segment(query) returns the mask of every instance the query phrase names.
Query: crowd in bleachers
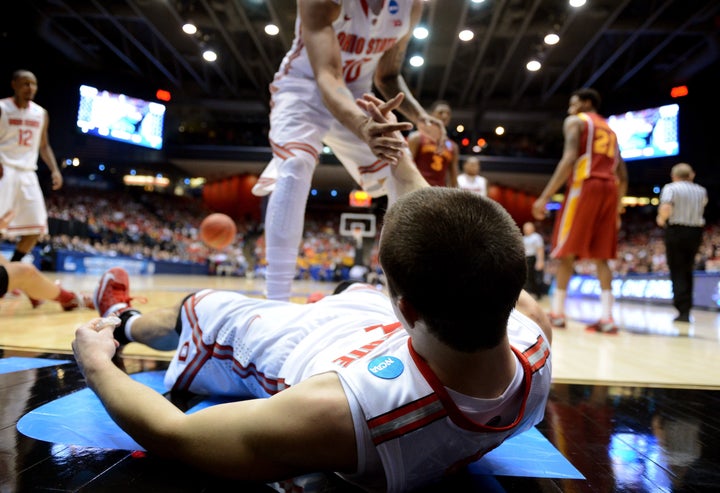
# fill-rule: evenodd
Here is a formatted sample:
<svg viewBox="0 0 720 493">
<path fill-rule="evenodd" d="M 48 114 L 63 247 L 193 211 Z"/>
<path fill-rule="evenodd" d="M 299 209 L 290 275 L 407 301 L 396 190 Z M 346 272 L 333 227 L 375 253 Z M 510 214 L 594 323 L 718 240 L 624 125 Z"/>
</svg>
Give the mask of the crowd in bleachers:
<svg viewBox="0 0 720 493">
<path fill-rule="evenodd" d="M 68 188 L 48 195 L 47 200 L 49 234 L 46 240 L 54 249 L 64 249 L 111 256 L 121 255 L 136 258 L 150 258 L 158 260 L 205 262 L 211 252 L 197 238 L 197 227 L 202 219 L 209 212 L 198 199 L 167 194 L 145 193 L 134 194 L 123 192 L 86 189 L 78 190 Z"/>
<path fill-rule="evenodd" d="M 265 264 L 263 239 L 260 224 L 250 222 L 238 223 L 238 237 L 232 246 L 220 252 L 208 248 L 198 239 L 198 225 L 209 212 L 200 198 L 167 194 L 66 188 L 47 197 L 50 233 L 38 245 L 45 252 L 68 250 L 100 255 L 207 264 L 211 273 L 263 277 Z M 303 242 L 299 248 L 298 277 L 332 281 L 345 277 L 353 265 L 362 264 L 372 273 L 378 272 L 377 241 L 365 240 L 361 260 L 354 239 L 339 235 L 339 213 L 328 213 L 307 218 Z M 668 274 L 662 230 L 654 224 L 655 208 L 629 208 L 623 218 L 617 259 L 610 263 L 615 275 L 626 275 L 651 273 Z M 720 271 L 720 224 L 710 224 L 706 229 L 704 240 L 696 259 L 696 270 Z M 594 275 L 594 263 L 587 261 L 576 263 L 576 273 Z M 552 224 L 546 221 L 537 228 L 544 237 L 548 253 Z M 552 260 L 546 266 L 546 282 L 553 278 L 556 265 Z"/>
</svg>

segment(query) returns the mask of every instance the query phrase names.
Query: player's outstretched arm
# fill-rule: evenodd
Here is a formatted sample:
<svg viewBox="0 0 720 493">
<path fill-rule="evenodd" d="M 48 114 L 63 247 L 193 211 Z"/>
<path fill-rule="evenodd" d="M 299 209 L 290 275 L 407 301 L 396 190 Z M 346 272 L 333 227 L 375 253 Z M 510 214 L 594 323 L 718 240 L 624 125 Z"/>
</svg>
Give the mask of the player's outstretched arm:
<svg viewBox="0 0 720 493">
<path fill-rule="evenodd" d="M 430 186 L 417 168 L 408 149 L 398 157 L 397 163 L 391 166 L 391 179 L 388 184 L 388 207 L 394 203 L 400 196 L 418 189 Z M 400 93 L 386 103 L 371 94 L 365 94 L 362 99 L 357 100 L 357 104 L 367 112 L 374 121 L 382 123 L 396 121 L 396 117 L 393 112 L 402 102 L 405 93 Z"/>
<path fill-rule="evenodd" d="M 255 399 L 210 407 L 193 414 L 185 415 L 162 395 L 134 380 L 114 365 L 111 360 L 116 348 L 111 327 L 96 330 L 99 318 L 78 328 L 72 345 L 76 359 L 90 387 L 99 397 L 112 419 L 135 440 L 150 452 L 180 461 L 214 474 L 238 479 L 268 481 L 286 479 L 297 475 L 324 470 L 352 472 L 357 466 L 356 442 L 350 409 L 338 377 L 333 372 L 315 376 L 268 399 Z"/>
<path fill-rule="evenodd" d="M 414 29 L 419 23 L 422 17 L 424 1 L 420 0 L 413 0 L 407 33 L 401 38 L 388 50 L 384 53 L 380 59 L 374 75 L 374 84 L 384 99 L 389 99 L 400 93 L 405 93 L 405 98 L 397 110 L 412 122 L 413 122 L 419 131 L 437 143 L 442 143 L 446 137 L 446 131 L 443 123 L 437 118 L 428 114 L 412 94 L 402 74 L 402 69 L 406 55 L 408 45 L 412 37 Z"/>
<path fill-rule="evenodd" d="M 564 142 L 564 146 L 563 153 L 549 181 L 540 195 L 533 204 L 532 209 L 532 213 L 535 219 L 542 220 L 546 217 L 547 213 L 545 207 L 550 198 L 566 183 L 572 173 L 573 167 L 578 157 L 578 151 L 581 133 L 583 124 L 581 119 L 575 115 L 571 115 L 565 118 L 563 126 Z"/>
</svg>

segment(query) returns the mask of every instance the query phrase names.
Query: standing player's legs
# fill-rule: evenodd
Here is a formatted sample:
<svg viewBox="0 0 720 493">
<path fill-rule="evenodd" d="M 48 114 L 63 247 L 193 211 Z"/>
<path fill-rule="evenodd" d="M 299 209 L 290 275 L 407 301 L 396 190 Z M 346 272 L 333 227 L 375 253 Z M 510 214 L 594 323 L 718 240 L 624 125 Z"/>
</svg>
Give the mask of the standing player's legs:
<svg viewBox="0 0 720 493">
<path fill-rule="evenodd" d="M 617 245 L 617 187 L 612 180 L 590 178 L 572 184 L 568 191 L 564 204 L 555 226 L 552 256 L 560 259 L 561 263 L 558 269 L 556 291 L 553 299 L 550 319 L 555 327 L 564 327 L 564 306 L 569 281 L 574 269 L 574 261 L 579 258 L 584 259 L 594 259 L 598 268 L 598 276 L 602 284 L 601 294 L 602 320 L 612 324 L 612 299 L 611 288 L 612 274 L 607 264 L 607 259 L 615 258 Z"/>
<path fill-rule="evenodd" d="M 555 288 L 551 300 L 551 307 L 548 315 L 551 325 L 556 328 L 566 328 L 565 305 L 568 284 L 573 272 L 576 250 L 574 243 L 577 236 L 578 223 L 576 217 L 580 209 L 579 205 L 580 195 L 582 191 L 582 182 L 571 185 L 566 191 L 565 198 L 555 220 L 552 237 L 551 257 L 559 260 L 555 280 Z"/>
<path fill-rule="evenodd" d="M 551 302 L 551 310 L 549 316 L 550 321 L 552 326 L 556 328 L 566 328 L 565 306 L 569 281 L 574 271 L 575 256 L 571 255 L 567 255 L 558 259 L 559 263 L 556 274 L 556 284 L 554 293 Z"/>
<path fill-rule="evenodd" d="M 14 203 L 12 207 L 15 213 L 11 226 L 16 235 L 20 235 L 20 239 L 16 245 L 11 261 L 19 261 L 32 250 L 41 235 L 47 231 L 47 214 L 44 196 L 35 171 L 16 171 L 18 178 L 17 182 L 18 192 Z"/>
<path fill-rule="evenodd" d="M 613 311 L 614 299 L 612 293 L 612 285 L 613 273 L 608 263 L 609 259 L 613 259 L 617 257 L 618 215 L 618 207 L 617 186 L 613 180 L 593 180 L 594 193 L 598 203 L 595 217 L 593 221 L 594 227 L 588 249 L 587 257 L 595 260 L 596 274 L 601 287 L 600 299 L 601 303 L 601 317 L 599 322 L 588 327 L 588 329 L 614 333 L 618 330 L 613 321 Z"/>
<path fill-rule="evenodd" d="M 4 173 L 3 178 L 0 182 L 0 216 L 8 211 L 13 211 L 14 215 L 10 225 L 13 236 L 20 236 L 10 261 L 18 262 L 29 253 L 36 244 L 41 234 L 47 232 L 47 214 L 44 197 L 35 171 L 25 170 L 20 170 L 11 166 L 4 166 Z M 54 297 L 36 297 L 25 291 L 34 307 L 38 307 L 43 299 L 54 299 Z M 81 302 L 78 306 L 83 306 Z"/>
<path fill-rule="evenodd" d="M 278 175 L 274 190 L 269 198 L 266 214 L 266 227 L 265 231 L 267 267 L 266 276 L 266 292 L 268 299 L 288 301 L 290 297 L 292 282 L 295 276 L 298 251 L 304 229 L 305 211 L 313 174 L 317 160 L 317 156 L 296 150 L 292 156 L 282 161 L 278 166 Z"/>
<path fill-rule="evenodd" d="M 313 174 L 322 145 L 322 140 L 333 118 L 325 108 L 316 91 L 314 84 L 304 87 L 278 89 L 272 96 L 273 109 L 270 116 L 271 127 L 269 136 L 273 151 L 273 158 L 253 189 L 255 195 L 270 194 L 265 215 L 265 235 L 267 268 L 266 275 L 266 294 L 269 299 L 285 301 L 289 300 L 296 269 L 297 257 L 304 227 L 305 211 Z"/>
</svg>

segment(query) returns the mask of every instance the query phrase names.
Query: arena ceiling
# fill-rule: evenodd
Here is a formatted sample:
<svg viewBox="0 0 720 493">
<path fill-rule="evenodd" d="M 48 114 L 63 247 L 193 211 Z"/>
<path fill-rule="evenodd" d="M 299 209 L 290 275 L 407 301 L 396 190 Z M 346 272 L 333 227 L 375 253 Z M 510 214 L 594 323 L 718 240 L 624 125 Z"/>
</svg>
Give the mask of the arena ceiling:
<svg viewBox="0 0 720 493">
<path fill-rule="evenodd" d="M 406 64 L 403 73 L 415 95 L 425 105 L 439 99 L 448 100 L 454 111 L 454 123 L 462 123 L 478 136 L 490 132 L 500 123 L 511 133 L 524 134 L 538 142 L 558 136 L 571 90 L 590 85 L 603 92 L 607 109 L 620 111 L 667 99 L 671 87 L 695 81 L 710 70 L 717 74 L 719 57 L 720 2 L 713 0 L 590 0 L 577 10 L 568 6 L 568 0 L 427 0 L 421 24 L 429 30 L 427 39 L 411 41 L 407 56 L 423 55 L 425 62 L 419 69 Z M 268 108 L 268 84 L 291 42 L 295 15 L 295 0 L 26 0 L 13 4 L 19 15 L 4 15 L 3 32 L 6 42 L 30 44 L 61 71 L 102 72 L 116 79 L 171 90 L 178 118 L 220 121 L 233 118 L 266 119 Z M 191 19 L 199 29 L 196 35 L 185 35 L 180 26 Z M 216 62 L 207 63 L 201 53 L 210 46 L 219 54 Z M 542 38 L 551 31 L 561 36 L 559 44 L 546 46 Z M 525 66 L 534 57 L 543 64 L 538 72 L 529 72 Z M 466 28 L 475 33 L 470 42 L 459 41 L 458 33 Z M 264 30 L 268 23 L 279 26 L 279 34 L 270 37 Z"/>
</svg>

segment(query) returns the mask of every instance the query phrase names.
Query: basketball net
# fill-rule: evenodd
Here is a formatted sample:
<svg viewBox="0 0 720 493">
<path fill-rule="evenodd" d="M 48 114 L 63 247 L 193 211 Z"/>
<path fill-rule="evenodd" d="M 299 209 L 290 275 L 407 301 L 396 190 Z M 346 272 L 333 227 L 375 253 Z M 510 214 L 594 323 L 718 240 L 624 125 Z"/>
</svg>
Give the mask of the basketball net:
<svg viewBox="0 0 720 493">
<path fill-rule="evenodd" d="M 353 227 L 352 232 L 352 237 L 354 238 L 356 247 L 360 247 L 362 246 L 363 238 L 363 229 L 359 227 Z"/>
</svg>

